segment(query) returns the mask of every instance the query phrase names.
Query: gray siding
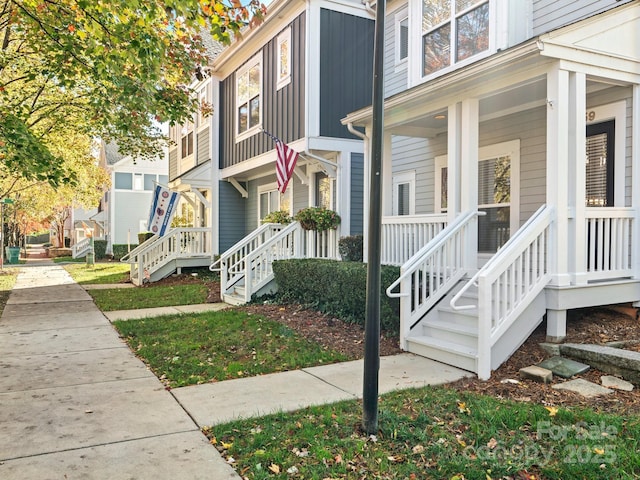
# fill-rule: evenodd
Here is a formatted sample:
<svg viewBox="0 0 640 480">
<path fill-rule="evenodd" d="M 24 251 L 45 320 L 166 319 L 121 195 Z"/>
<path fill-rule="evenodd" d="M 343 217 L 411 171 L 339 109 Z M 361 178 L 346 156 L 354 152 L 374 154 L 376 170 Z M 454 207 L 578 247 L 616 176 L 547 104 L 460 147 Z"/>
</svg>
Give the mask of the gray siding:
<svg viewBox="0 0 640 480">
<path fill-rule="evenodd" d="M 176 179 L 178 175 L 178 150 L 179 149 L 175 148 L 169 152 L 169 181 L 172 181 Z"/>
<path fill-rule="evenodd" d="M 339 12 L 321 9 L 320 38 L 320 136 L 347 138 L 356 138 L 339 121 L 349 113 L 371 104 L 372 92 L 374 21 Z"/>
<path fill-rule="evenodd" d="M 363 234 L 363 227 L 364 175 L 364 155 L 360 153 L 351 153 L 351 179 L 350 184 L 351 188 L 350 193 L 351 214 L 350 223 L 350 234 L 353 235 Z"/>
<path fill-rule="evenodd" d="M 262 68 L 263 72 L 262 97 L 262 127 L 287 143 L 305 137 L 305 14 L 303 13 L 291 23 L 291 82 L 277 91 L 276 73 L 277 65 L 277 40 L 275 36 L 263 49 Z M 220 104 L 220 134 L 221 144 L 220 167 L 225 168 L 274 149 L 273 141 L 261 132 L 236 143 L 235 138 L 236 112 L 235 92 L 235 73 L 220 82 Z M 254 52 L 251 58 L 259 52 Z"/>
<path fill-rule="evenodd" d="M 399 66 L 395 66 L 396 32 L 396 13 L 404 8 L 403 7 L 387 15 L 385 26 L 385 48 L 384 55 L 385 75 L 384 79 L 385 85 L 385 97 L 389 97 L 407 89 L 408 79 L 407 62 Z"/>
<path fill-rule="evenodd" d="M 112 242 L 115 244 L 126 244 L 128 239 L 133 246 L 138 244 L 137 234 L 140 230 L 140 220 L 148 220 L 149 211 L 151 203 L 152 193 L 147 191 L 137 192 L 116 191 L 113 195 L 112 209 L 116 220 L 112 226 Z"/>
<path fill-rule="evenodd" d="M 540 35 L 544 33 L 575 22 L 616 7 L 634 0 L 539 0 L 533 0 L 533 30 L 534 36 Z"/>
<path fill-rule="evenodd" d="M 241 240 L 246 234 L 244 220 L 246 207 L 248 199 L 244 199 L 236 189 L 229 182 L 219 182 L 219 244 L 220 252 L 216 253 L 222 253 L 233 246 L 237 242 Z"/>
<path fill-rule="evenodd" d="M 207 128 L 197 133 L 197 164 L 199 165 L 204 163 L 210 159 L 209 140 L 210 135 L 209 133 L 211 128 Z"/>
<path fill-rule="evenodd" d="M 293 200 L 293 214 L 297 213 L 301 209 L 309 206 L 309 185 L 303 185 L 298 177 L 294 173 L 294 175 L 291 181 L 293 186 Z"/>
</svg>

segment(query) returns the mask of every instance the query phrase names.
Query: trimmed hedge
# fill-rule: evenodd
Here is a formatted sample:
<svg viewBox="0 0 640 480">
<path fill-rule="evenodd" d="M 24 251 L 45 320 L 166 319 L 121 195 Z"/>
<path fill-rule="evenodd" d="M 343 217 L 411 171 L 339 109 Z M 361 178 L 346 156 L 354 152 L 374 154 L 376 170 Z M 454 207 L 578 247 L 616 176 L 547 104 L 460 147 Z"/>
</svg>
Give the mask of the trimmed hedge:
<svg viewBox="0 0 640 480">
<path fill-rule="evenodd" d="M 106 249 L 107 241 L 105 240 L 100 240 L 94 239 L 94 250 L 95 260 L 102 260 L 106 258 Z"/>
<path fill-rule="evenodd" d="M 130 247 L 131 251 L 138 246 L 137 245 L 117 244 L 112 245 L 113 253 L 113 259 L 118 260 L 128 253 Z M 103 260 L 107 258 L 106 251 L 106 247 L 107 243 L 106 240 L 94 240 L 94 252 L 96 260 Z"/>
<path fill-rule="evenodd" d="M 273 262 L 273 270 L 278 288 L 277 298 L 284 302 L 295 302 L 315 308 L 322 312 L 330 314 L 349 322 L 364 325 L 365 320 L 367 264 L 359 262 L 344 262 L 321 259 L 293 259 Z M 399 334 L 399 300 L 387 297 L 385 289 L 397 279 L 400 273 L 399 267 L 381 266 L 380 329 Z"/>
</svg>

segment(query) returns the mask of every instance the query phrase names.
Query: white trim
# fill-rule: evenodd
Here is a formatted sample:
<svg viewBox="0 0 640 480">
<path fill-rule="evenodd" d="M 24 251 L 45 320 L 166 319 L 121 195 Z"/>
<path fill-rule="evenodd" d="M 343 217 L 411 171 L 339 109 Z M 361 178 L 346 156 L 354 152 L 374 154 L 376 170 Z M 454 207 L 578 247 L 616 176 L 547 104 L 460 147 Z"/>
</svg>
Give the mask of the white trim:
<svg viewBox="0 0 640 480">
<path fill-rule="evenodd" d="M 198 95 L 198 103 L 199 107 L 198 109 L 197 120 L 196 133 L 199 133 L 209 126 L 211 121 L 211 116 L 203 117 L 201 113 L 201 105 L 203 100 L 208 104 L 212 105 L 211 98 L 211 83 L 208 79 L 204 84 L 197 89 Z"/>
<path fill-rule="evenodd" d="M 291 83 L 292 44 L 291 37 L 291 27 L 287 27 L 282 33 L 278 35 L 276 43 L 277 44 L 276 53 L 276 91 Z M 281 48 L 283 44 L 287 44 L 286 69 L 286 73 L 284 77 L 280 78 L 282 67 L 282 59 Z"/>
<path fill-rule="evenodd" d="M 234 73 L 234 85 L 235 89 L 234 102 L 234 120 L 235 142 L 237 143 L 254 135 L 262 131 L 263 109 L 264 105 L 263 76 L 264 71 L 263 58 L 263 52 L 260 51 L 250 59 L 240 68 Z M 252 126 L 243 132 L 239 132 L 238 109 L 240 105 L 238 98 L 238 83 L 239 77 L 245 74 L 256 65 L 259 67 L 259 117 L 258 124 Z M 247 99 L 247 122 L 249 122 L 250 114 L 249 102 L 251 98 Z"/>
<path fill-rule="evenodd" d="M 408 29 L 409 18 L 408 11 L 408 6 L 404 6 L 395 13 L 394 18 L 394 59 L 395 73 L 406 69 L 409 57 L 408 50 L 409 45 L 407 43 L 407 57 L 401 58 L 402 23 L 406 20 Z M 410 43 L 410 36 L 408 39 L 408 43 Z"/>
<path fill-rule="evenodd" d="M 289 214 L 292 215 L 293 203 L 293 182 L 290 182 L 285 193 L 281 194 L 278 190 L 276 181 L 270 183 L 257 186 L 257 220 L 259 225 L 263 217 L 267 214 L 281 209 L 282 201 L 284 199 L 289 199 Z M 269 212 L 262 215 L 260 211 L 261 203 L 261 194 L 270 194 L 276 191 L 277 204 L 276 208 L 272 208 L 269 204 Z M 269 200 L 272 198 L 269 195 Z"/>
<path fill-rule="evenodd" d="M 306 21 L 306 37 L 305 42 L 306 52 L 305 56 L 306 68 L 305 80 L 306 84 L 305 91 L 305 132 L 308 137 L 312 137 L 319 136 L 320 132 L 319 118 L 320 106 L 320 22 L 321 10 L 316 4 L 311 4 L 307 10 Z"/>
<path fill-rule="evenodd" d="M 399 206 L 397 201 L 398 197 L 399 185 L 409 185 L 409 211 L 408 215 L 415 215 L 415 196 L 416 174 L 415 170 L 401 172 L 395 173 L 394 172 L 392 181 L 393 185 L 392 206 L 393 216 L 399 216 Z"/>
<path fill-rule="evenodd" d="M 620 101 L 620 102 L 592 107 L 587 107 L 586 120 L 586 125 L 601 123 L 611 120 L 615 120 L 614 159 L 614 207 L 625 207 L 625 187 L 626 165 L 626 101 Z M 594 113 L 590 120 L 590 112 Z M 633 188 L 637 188 L 634 184 Z"/>
<path fill-rule="evenodd" d="M 510 170 L 511 174 L 510 179 L 510 228 L 513 235 L 519 228 L 520 204 L 520 139 L 490 145 L 479 148 L 478 162 L 504 156 L 509 156 L 511 160 Z M 437 214 L 443 211 L 441 204 L 441 186 L 440 173 L 441 169 L 448 166 L 448 155 L 435 156 L 434 163 L 435 167 L 434 186 L 434 210 Z M 449 198 L 455 192 L 449 192 Z"/>
</svg>

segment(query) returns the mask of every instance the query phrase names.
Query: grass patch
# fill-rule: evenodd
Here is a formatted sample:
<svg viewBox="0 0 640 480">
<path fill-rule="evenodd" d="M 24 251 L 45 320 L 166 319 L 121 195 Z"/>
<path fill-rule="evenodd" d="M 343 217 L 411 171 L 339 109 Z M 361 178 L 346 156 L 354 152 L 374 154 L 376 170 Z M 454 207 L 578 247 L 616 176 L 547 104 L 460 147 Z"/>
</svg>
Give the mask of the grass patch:
<svg viewBox="0 0 640 480">
<path fill-rule="evenodd" d="M 99 309 L 103 311 L 123 310 L 169 306 L 199 304 L 206 303 L 208 292 L 207 287 L 203 284 L 195 284 L 145 286 L 136 288 L 118 289 L 92 290 L 87 291 L 93 298 Z"/>
<path fill-rule="evenodd" d="M 62 266 L 72 277 L 78 284 L 106 284 L 123 283 L 129 279 L 130 265 L 125 263 L 112 262 L 106 263 L 96 263 L 92 266 L 88 266 L 83 263 L 75 263 Z"/>
<path fill-rule="evenodd" d="M 130 346 L 150 367 L 156 375 L 175 387 L 263 374 L 347 360 L 342 354 L 326 350 L 314 343 L 299 337 L 294 331 L 279 323 L 259 316 L 233 310 L 225 310 L 194 315 L 178 315 L 126 321 L 117 321 L 113 324 Z"/>
<path fill-rule="evenodd" d="M 56 263 L 86 263 L 86 257 L 73 258 L 72 256 L 63 256 L 61 257 L 57 257 L 53 258 L 53 262 Z"/>
<path fill-rule="evenodd" d="M 536 404 L 501 401 L 492 397 L 463 393 L 442 387 L 426 387 L 383 395 L 380 402 L 379 435 L 372 440 L 361 432 L 362 407 L 360 402 L 348 401 L 249 420 L 243 420 L 203 429 L 212 442 L 244 477 L 252 480 L 296 478 L 315 479 L 492 479 L 583 479 L 636 478 L 640 473 L 640 422 L 638 416 L 626 417 L 596 413 L 590 410 L 560 408 L 555 412 Z"/>
<path fill-rule="evenodd" d="M 17 276 L 17 271 L 13 269 L 9 268 L 7 269 L 3 269 L 0 273 L 0 316 L 6 304 L 12 289 L 15 284 Z"/>
</svg>

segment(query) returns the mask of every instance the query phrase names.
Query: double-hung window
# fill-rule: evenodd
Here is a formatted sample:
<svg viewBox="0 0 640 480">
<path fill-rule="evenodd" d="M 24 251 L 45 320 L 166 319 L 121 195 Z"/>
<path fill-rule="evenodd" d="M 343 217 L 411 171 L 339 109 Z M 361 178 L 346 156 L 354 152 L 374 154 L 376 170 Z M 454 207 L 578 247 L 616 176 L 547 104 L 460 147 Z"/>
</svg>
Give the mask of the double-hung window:
<svg viewBox="0 0 640 480">
<path fill-rule="evenodd" d="M 489 0 L 422 0 L 422 76 L 428 76 L 489 49 L 490 5 Z"/>
<path fill-rule="evenodd" d="M 194 144 L 194 132 L 193 134 L 194 126 L 193 121 L 188 120 L 182 127 L 181 134 L 181 158 L 185 158 L 193 154 Z"/>
<path fill-rule="evenodd" d="M 395 14 L 395 66 L 397 67 L 406 66 L 408 56 L 409 44 L 409 33 L 408 14 L 408 10 L 405 8 Z"/>
<path fill-rule="evenodd" d="M 209 117 L 211 110 L 211 101 L 209 93 L 209 82 L 199 89 L 198 94 L 199 111 L 198 114 L 198 127 L 201 128 L 205 126 L 209 125 Z"/>
<path fill-rule="evenodd" d="M 262 58 L 260 54 L 251 60 L 236 73 L 236 103 L 237 107 L 236 114 L 237 119 L 236 128 L 238 140 L 245 138 L 258 130 L 261 124 L 261 110 Z"/>
<path fill-rule="evenodd" d="M 280 89 L 291 82 L 291 29 L 289 27 L 277 37 L 277 89 Z"/>
</svg>

